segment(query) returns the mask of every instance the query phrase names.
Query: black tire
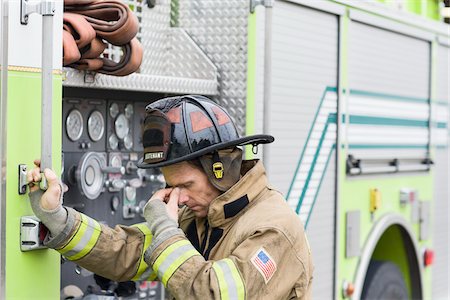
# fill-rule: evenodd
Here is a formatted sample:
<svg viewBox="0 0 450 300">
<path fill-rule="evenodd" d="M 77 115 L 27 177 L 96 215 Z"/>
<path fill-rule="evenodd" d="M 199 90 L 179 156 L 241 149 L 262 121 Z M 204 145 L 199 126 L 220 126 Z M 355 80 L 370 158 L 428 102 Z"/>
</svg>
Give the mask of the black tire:
<svg viewBox="0 0 450 300">
<path fill-rule="evenodd" d="M 405 281 L 399 268 L 393 262 L 379 261 L 371 261 L 366 276 L 361 297 L 361 299 L 368 300 L 398 300 L 409 299 Z"/>
</svg>

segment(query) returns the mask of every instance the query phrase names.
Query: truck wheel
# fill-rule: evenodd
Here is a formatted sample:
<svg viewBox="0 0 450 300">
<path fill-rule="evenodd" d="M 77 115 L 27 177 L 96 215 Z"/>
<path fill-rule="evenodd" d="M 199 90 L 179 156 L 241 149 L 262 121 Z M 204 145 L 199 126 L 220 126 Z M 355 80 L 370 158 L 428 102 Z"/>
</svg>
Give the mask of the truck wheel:
<svg viewBox="0 0 450 300">
<path fill-rule="evenodd" d="M 394 263 L 383 261 L 371 261 L 367 273 L 363 288 L 361 299 L 369 300 L 376 299 L 408 299 L 408 294 L 403 276 L 399 268 Z"/>
</svg>

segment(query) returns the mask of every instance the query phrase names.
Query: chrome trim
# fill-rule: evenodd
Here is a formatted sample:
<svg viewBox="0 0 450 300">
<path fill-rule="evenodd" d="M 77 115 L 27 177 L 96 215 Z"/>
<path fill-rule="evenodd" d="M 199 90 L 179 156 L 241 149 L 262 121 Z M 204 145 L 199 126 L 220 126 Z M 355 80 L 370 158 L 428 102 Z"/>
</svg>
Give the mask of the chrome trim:
<svg viewBox="0 0 450 300">
<path fill-rule="evenodd" d="M 360 299 L 365 278 L 372 254 L 379 240 L 386 230 L 388 228 L 393 225 L 400 225 L 407 233 L 414 247 L 414 251 L 416 255 L 419 272 L 419 276 L 422 294 L 424 290 L 423 275 L 423 258 L 417 241 L 414 237 L 413 231 L 409 223 L 400 215 L 393 213 L 389 213 L 384 216 L 374 225 L 361 253 L 361 254 L 354 280 L 355 291 L 351 299 Z"/>
<path fill-rule="evenodd" d="M 263 123 L 263 133 L 268 134 L 271 132 L 271 124 L 270 120 L 271 112 L 271 105 L 272 83 L 272 47 L 273 7 L 265 7 L 265 21 L 264 52 L 264 76 L 263 83 L 264 81 L 263 90 L 263 120 L 266 120 Z M 265 164 L 267 174 L 270 174 L 270 166 L 268 160 L 270 156 L 271 146 L 268 144 L 264 146 L 263 161 Z"/>
<path fill-rule="evenodd" d="M 335 164 L 336 162 L 335 173 L 335 209 L 334 216 L 335 220 L 334 229 L 334 256 L 333 261 L 334 265 L 333 284 L 333 291 L 332 293 L 333 299 L 338 299 L 337 291 L 336 287 L 339 286 L 338 280 L 339 276 L 339 259 L 341 256 L 340 234 L 339 225 L 343 218 L 341 218 L 340 199 L 340 194 L 341 186 L 340 181 L 345 179 L 345 175 L 341 178 L 341 166 L 340 159 L 343 154 L 343 150 L 341 146 L 343 130 L 342 118 L 341 117 L 345 112 L 344 106 L 345 102 L 343 92 L 345 85 L 343 81 L 345 68 L 343 68 L 343 63 L 344 59 L 343 56 L 346 45 L 343 30 L 347 19 L 348 24 L 350 21 L 346 15 L 343 14 L 338 16 L 338 60 L 337 96 L 337 106 L 336 117 L 337 115 L 336 124 L 337 124 L 336 131 Z"/>
<path fill-rule="evenodd" d="M 6 286 L 5 282 L 6 278 L 6 272 L 5 268 L 6 256 L 5 250 L 6 250 L 6 199 L 6 169 L 7 165 L 6 154 L 6 125 L 7 93 L 7 78 L 8 70 L 4 67 L 8 65 L 8 13 L 4 13 L 8 11 L 8 1 L 1 1 L 0 6 L 0 23 L 0 38 L 1 42 L 0 49 L 1 68 L 0 73 L 0 149 L 0 299 L 5 299 L 6 294 L 5 290 Z"/>
</svg>

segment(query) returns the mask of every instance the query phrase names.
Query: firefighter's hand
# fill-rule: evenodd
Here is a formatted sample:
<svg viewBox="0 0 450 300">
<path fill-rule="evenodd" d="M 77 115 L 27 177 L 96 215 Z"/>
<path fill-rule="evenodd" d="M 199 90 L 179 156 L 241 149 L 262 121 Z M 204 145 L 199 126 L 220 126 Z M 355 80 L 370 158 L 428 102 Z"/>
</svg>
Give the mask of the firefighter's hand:
<svg viewBox="0 0 450 300">
<path fill-rule="evenodd" d="M 180 188 L 171 188 L 169 189 L 162 189 L 155 192 L 145 206 L 143 214 L 146 220 L 153 235 L 157 236 L 164 232 L 169 230 L 178 228 L 178 201 L 180 194 Z"/>
<path fill-rule="evenodd" d="M 43 193 L 39 203 L 41 208 L 45 210 L 53 210 L 60 206 L 61 206 L 61 199 L 62 189 L 59 180 L 53 170 L 46 168 L 44 171 L 44 176 L 46 177 L 48 184 L 47 190 Z M 42 179 L 42 175 L 40 169 L 40 160 L 34 160 L 35 168 L 27 172 L 27 182 L 29 182 L 30 189 L 30 193 L 35 192 L 39 190 L 39 183 Z"/>
<path fill-rule="evenodd" d="M 178 222 L 178 203 L 180 195 L 180 189 L 178 188 L 165 188 L 167 189 L 163 189 L 159 190 L 153 194 L 149 201 L 163 201 L 165 204 L 168 216 L 175 221 Z"/>
<path fill-rule="evenodd" d="M 42 178 L 40 171 L 40 161 L 36 159 L 35 163 L 36 167 L 27 173 L 27 180 L 30 186 L 30 194 L 29 192 L 30 203 L 34 213 L 50 231 L 53 238 L 63 231 L 67 218 L 67 211 L 62 205 L 62 187 L 55 173 L 49 169 L 44 169 L 44 175 L 47 179 L 48 187 L 44 193 L 39 187 L 39 183 Z"/>
</svg>

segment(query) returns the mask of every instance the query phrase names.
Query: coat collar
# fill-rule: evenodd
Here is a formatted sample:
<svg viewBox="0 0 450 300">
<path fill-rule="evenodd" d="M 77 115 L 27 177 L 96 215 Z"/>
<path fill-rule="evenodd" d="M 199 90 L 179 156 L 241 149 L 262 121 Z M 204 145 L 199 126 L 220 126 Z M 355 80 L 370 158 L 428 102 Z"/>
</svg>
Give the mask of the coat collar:
<svg viewBox="0 0 450 300">
<path fill-rule="evenodd" d="M 268 183 L 264 167 L 261 161 L 257 160 L 251 160 L 242 162 L 241 174 L 243 175 L 240 180 L 227 191 L 213 200 L 209 206 L 207 218 L 211 227 L 217 227 L 222 226 L 229 222 L 239 215 L 246 207 L 250 206 L 252 202 L 262 190 L 266 187 Z"/>
</svg>

